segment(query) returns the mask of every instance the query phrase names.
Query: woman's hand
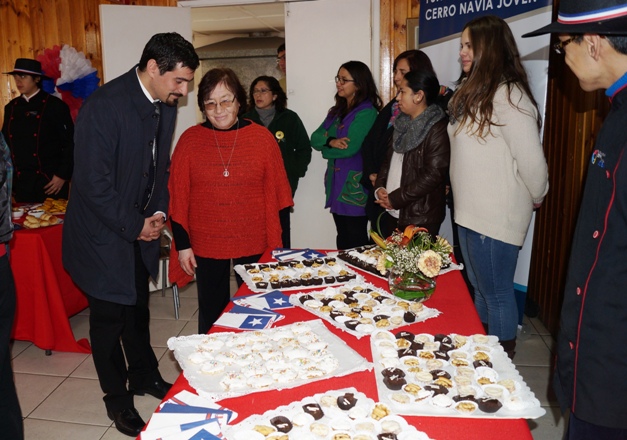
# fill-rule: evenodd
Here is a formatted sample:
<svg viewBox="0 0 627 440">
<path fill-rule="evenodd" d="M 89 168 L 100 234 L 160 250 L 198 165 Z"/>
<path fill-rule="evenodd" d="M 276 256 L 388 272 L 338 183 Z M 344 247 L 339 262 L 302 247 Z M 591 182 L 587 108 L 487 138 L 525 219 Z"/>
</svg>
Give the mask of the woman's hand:
<svg viewBox="0 0 627 440">
<path fill-rule="evenodd" d="M 387 190 L 385 188 L 381 188 L 376 191 L 376 198 L 375 203 L 380 205 L 382 208 L 391 210 L 394 209 L 391 205 L 389 201 L 388 194 Z"/>
<path fill-rule="evenodd" d="M 178 252 L 178 260 L 181 267 L 186 274 L 190 276 L 194 276 L 197 265 L 193 252 L 194 251 L 190 248 L 182 250 Z"/>
<path fill-rule="evenodd" d="M 333 148 L 342 149 L 347 149 L 350 139 L 346 137 L 343 138 L 335 139 L 334 139 L 329 142 L 329 146 Z"/>
</svg>

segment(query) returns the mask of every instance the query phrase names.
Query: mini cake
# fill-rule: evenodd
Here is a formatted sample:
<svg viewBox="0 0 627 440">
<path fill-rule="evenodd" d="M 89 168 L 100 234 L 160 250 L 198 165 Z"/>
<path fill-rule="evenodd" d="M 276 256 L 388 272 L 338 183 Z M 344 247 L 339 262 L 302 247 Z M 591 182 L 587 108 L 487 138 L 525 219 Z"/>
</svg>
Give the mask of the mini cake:
<svg viewBox="0 0 627 440">
<path fill-rule="evenodd" d="M 291 422 L 287 417 L 283 416 L 276 416 L 270 420 L 270 423 L 279 431 L 285 433 L 287 433 L 292 430 L 293 426 Z"/>
<path fill-rule="evenodd" d="M 405 339 L 411 342 L 412 341 L 414 341 L 415 337 L 416 336 L 412 333 L 407 331 L 400 331 L 395 334 L 396 339 Z"/>
<path fill-rule="evenodd" d="M 414 312 L 410 311 L 406 311 L 403 315 L 403 318 L 404 322 L 411 323 L 415 322 L 416 318 L 416 314 Z"/>
<path fill-rule="evenodd" d="M 498 411 L 502 406 L 501 402 L 499 400 L 492 398 L 482 398 L 477 400 L 477 403 L 480 410 L 486 413 L 494 413 Z"/>
<path fill-rule="evenodd" d="M 319 404 L 315 403 L 309 403 L 302 406 L 304 412 L 309 414 L 314 417 L 315 420 L 320 420 L 324 415 L 324 413 L 322 409 Z"/>
<path fill-rule="evenodd" d="M 404 371 L 398 368 L 387 368 L 383 370 L 382 370 L 381 374 L 385 377 L 396 376 L 405 377 L 405 375 Z"/>
<path fill-rule="evenodd" d="M 433 392 L 433 396 L 436 396 L 440 394 L 448 394 L 449 390 L 444 386 L 436 384 L 429 384 L 424 387 L 425 390 Z"/>
<path fill-rule="evenodd" d="M 391 390 L 395 390 L 395 391 L 399 390 L 407 383 L 404 377 L 403 378 L 404 374 L 403 372 L 403 376 L 393 375 L 384 377 L 383 379 L 383 383 Z"/>
<path fill-rule="evenodd" d="M 355 406 L 357 402 L 357 399 L 355 398 L 353 393 L 346 393 L 343 395 L 338 397 L 337 400 L 337 405 L 340 409 L 344 410 L 348 410 Z"/>
<path fill-rule="evenodd" d="M 434 380 L 440 378 L 440 377 L 444 377 L 448 379 L 451 379 L 451 375 L 447 371 L 441 370 L 432 370 L 430 372 Z"/>
<path fill-rule="evenodd" d="M 405 405 L 410 403 L 410 397 L 403 393 L 395 393 L 391 395 L 391 399 L 401 404 Z"/>
<path fill-rule="evenodd" d="M 263 425 L 256 425 L 253 429 L 258 432 L 265 436 L 267 436 L 272 433 L 276 431 L 275 428 L 269 426 Z"/>
<path fill-rule="evenodd" d="M 476 368 L 483 367 L 493 368 L 491 367 L 493 366 L 491 362 L 483 360 L 477 360 L 473 362 L 473 366 Z"/>
<path fill-rule="evenodd" d="M 326 437 L 329 433 L 330 428 L 326 425 L 321 423 L 312 423 L 310 426 L 310 430 L 314 435 L 322 437 Z"/>
<path fill-rule="evenodd" d="M 376 420 L 380 420 L 391 413 L 390 409 L 386 405 L 381 403 L 377 403 L 373 409 L 371 413 L 371 417 Z"/>
</svg>

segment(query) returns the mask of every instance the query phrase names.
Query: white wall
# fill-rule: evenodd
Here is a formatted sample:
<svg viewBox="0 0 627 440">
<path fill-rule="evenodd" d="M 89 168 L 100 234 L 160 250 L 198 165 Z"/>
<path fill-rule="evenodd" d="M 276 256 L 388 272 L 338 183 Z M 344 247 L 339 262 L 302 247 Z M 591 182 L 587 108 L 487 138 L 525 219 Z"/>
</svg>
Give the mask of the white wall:
<svg viewBox="0 0 627 440">
<path fill-rule="evenodd" d="M 341 64 L 350 60 L 359 60 L 372 67 L 371 20 L 371 0 L 320 0 L 308 2 L 288 3 L 286 7 L 285 33 L 287 54 L 287 72 L 288 106 L 300 116 L 310 135 L 323 121 L 329 108 L 334 104 L 335 87 L 334 79 Z M 295 211 L 292 217 L 292 248 L 306 247 L 325 249 L 335 249 L 335 227 L 329 210 L 324 208 L 325 200 L 323 180 L 326 162 L 318 151 L 313 151 L 313 157 L 305 178 L 301 179 L 295 198 Z"/>
<path fill-rule="evenodd" d="M 152 7 L 144 6 L 112 5 L 100 5 L 99 9 L 100 13 L 103 59 L 104 81 L 108 82 L 126 72 L 139 62 L 144 47 L 153 35 L 162 32 L 177 32 L 192 43 L 191 14 L 191 8 Z M 179 100 L 177 121 L 172 145 L 175 145 L 182 132 L 191 126 L 196 124 L 196 91 L 197 83 L 193 82 L 190 86 L 190 90 L 188 96 Z"/>
</svg>

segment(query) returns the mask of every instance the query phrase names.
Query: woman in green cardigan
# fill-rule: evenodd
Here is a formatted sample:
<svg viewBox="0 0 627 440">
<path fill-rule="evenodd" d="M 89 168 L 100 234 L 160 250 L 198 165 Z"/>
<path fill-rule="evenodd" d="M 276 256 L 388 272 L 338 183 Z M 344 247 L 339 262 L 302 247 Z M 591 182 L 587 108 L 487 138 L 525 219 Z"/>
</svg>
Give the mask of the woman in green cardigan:
<svg viewBox="0 0 627 440">
<path fill-rule="evenodd" d="M 298 184 L 298 180 L 305 175 L 312 153 L 308 134 L 299 116 L 294 112 L 286 108 L 287 98 L 277 79 L 270 76 L 260 76 L 251 83 L 249 94 L 249 108 L 243 117 L 266 127 L 274 136 L 280 148 L 287 176 L 294 196 Z M 286 249 L 291 247 L 290 230 L 290 206 L 279 212 L 281 224 L 283 230 L 282 237 L 283 245 Z"/>
<path fill-rule="evenodd" d="M 335 79 L 336 85 L 335 105 L 330 109 L 324 121 L 311 137 L 311 147 L 322 153 L 322 157 L 328 160 L 325 178 L 326 203 L 325 208 L 330 208 L 337 230 L 336 244 L 338 249 L 354 248 L 368 243 L 367 218 L 365 209 L 367 198 L 367 191 L 360 182 L 363 172 L 362 144 L 373 124 L 381 107 L 381 101 L 370 70 L 367 65 L 359 61 L 349 61 L 341 66 Z"/>
</svg>

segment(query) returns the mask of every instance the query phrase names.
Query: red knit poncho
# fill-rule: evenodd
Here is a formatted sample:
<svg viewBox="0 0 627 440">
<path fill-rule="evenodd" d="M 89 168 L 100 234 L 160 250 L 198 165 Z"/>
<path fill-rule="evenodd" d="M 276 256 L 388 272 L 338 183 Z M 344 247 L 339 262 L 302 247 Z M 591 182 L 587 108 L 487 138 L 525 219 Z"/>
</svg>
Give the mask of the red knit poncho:
<svg viewBox="0 0 627 440">
<path fill-rule="evenodd" d="M 263 253 L 268 248 L 281 247 L 281 228 L 278 214 L 281 209 L 293 205 L 290 186 L 287 179 L 280 150 L 273 136 L 266 128 L 253 123 L 240 129 L 225 131 L 215 130 L 199 125 L 190 128 L 181 135 L 172 157 L 169 182 L 170 199 L 169 214 L 172 220 L 178 223 L 188 232 L 192 249 L 195 255 L 206 258 L 227 259 Z M 182 284 L 186 276 L 182 270 L 176 258 L 170 258 L 170 281 Z M 230 157 L 229 177 L 223 177 L 224 168 L 229 162 Z M 220 150 L 216 145 L 216 137 Z"/>
</svg>

